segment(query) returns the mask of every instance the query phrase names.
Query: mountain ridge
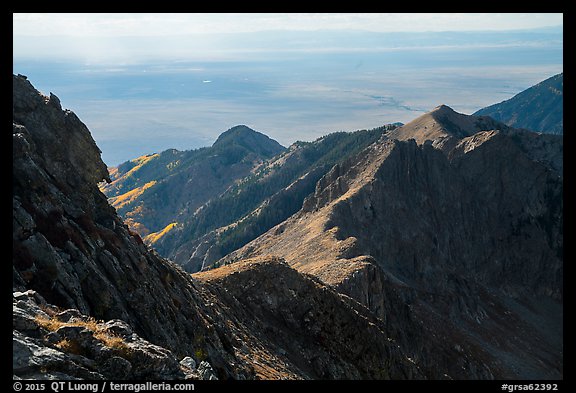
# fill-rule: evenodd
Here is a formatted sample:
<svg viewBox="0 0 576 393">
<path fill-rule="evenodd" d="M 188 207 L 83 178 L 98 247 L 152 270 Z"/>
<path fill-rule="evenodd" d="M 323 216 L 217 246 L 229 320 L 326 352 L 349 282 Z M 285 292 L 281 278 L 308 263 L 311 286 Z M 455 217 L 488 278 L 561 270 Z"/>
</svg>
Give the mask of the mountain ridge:
<svg viewBox="0 0 576 393">
<path fill-rule="evenodd" d="M 162 255 L 171 259 L 192 273 L 210 265 L 223 256 L 256 237 L 288 217 L 299 209 L 305 196 L 312 192 L 316 181 L 336 162 L 357 152 L 396 126 L 388 125 L 370 130 L 333 133 L 312 142 L 297 142 L 272 157 L 262 155 L 270 149 L 260 149 L 261 144 L 278 148 L 277 144 L 266 136 L 245 126 L 240 125 L 224 131 L 212 147 L 186 153 L 171 150 L 138 158 L 111 169 L 112 185 L 103 185 L 101 189 L 129 226 Z M 236 172 L 233 177 L 223 172 L 230 167 L 225 161 L 238 149 L 254 151 L 261 159 L 253 161 L 249 172 L 244 158 L 239 161 L 245 170 Z M 219 168 L 212 179 L 207 167 Z M 222 183 L 217 190 L 205 182 Z M 245 144 L 250 145 L 256 137 L 256 146 L 243 148 Z M 160 202 L 172 207 L 157 207 Z"/>
<path fill-rule="evenodd" d="M 487 115 L 510 126 L 518 128 L 524 128 L 539 132 L 555 134 L 563 134 L 563 72 L 549 78 L 517 94 L 513 97 L 502 102 L 485 107 L 475 112 L 474 115 Z"/>
<path fill-rule="evenodd" d="M 270 159 L 250 175 L 196 212 L 189 220 L 190 224 L 179 231 L 174 231 L 153 246 L 166 255 L 192 272 L 208 267 L 222 256 L 251 240 L 285 219 L 300 209 L 303 200 L 313 189 L 316 182 L 334 163 L 354 154 L 362 147 L 376 140 L 383 133 L 394 126 L 387 126 L 369 130 L 363 130 L 350 133 L 334 133 L 312 142 L 297 142 L 289 147 L 288 150 Z M 169 242 L 176 242 L 176 247 Z M 221 215 L 227 210 L 227 214 Z"/>
<path fill-rule="evenodd" d="M 455 169 L 450 169 L 450 160 L 454 167 L 461 166 L 478 152 L 486 150 L 499 149 L 509 150 L 511 154 L 518 156 L 529 165 L 533 166 L 535 171 L 545 173 L 560 185 L 562 177 L 562 167 L 557 169 L 548 163 L 554 161 L 556 156 L 562 153 L 562 149 L 548 149 L 546 144 L 540 145 L 530 144 L 535 149 L 540 151 L 546 158 L 533 159 L 525 150 L 529 143 L 521 142 L 522 138 L 529 141 L 537 135 L 527 130 L 514 131 L 507 126 L 493 121 L 483 122 L 484 118 L 459 114 L 458 116 L 467 117 L 467 123 L 475 128 L 466 134 L 467 136 L 451 143 L 452 150 L 446 150 L 446 144 L 440 144 L 435 140 L 428 139 L 429 135 L 425 125 L 422 138 L 413 138 L 414 134 L 422 130 L 422 119 L 428 121 L 432 118 L 435 123 L 438 118 L 446 119 L 445 113 L 452 114 L 457 113 L 445 106 L 439 106 L 436 110 L 384 135 L 381 140 L 370 146 L 361 154 L 350 161 L 335 166 L 317 183 L 315 193 L 306 200 L 302 209 L 302 214 L 316 211 L 330 203 L 339 203 L 347 200 L 358 190 L 371 184 L 373 178 L 388 164 L 387 160 L 391 154 L 403 156 L 404 144 L 417 146 L 423 151 L 429 151 L 431 156 L 444 157 L 439 160 L 447 162 L 442 164 L 445 168 L 437 171 L 436 176 L 444 172 L 449 173 Z M 473 132 L 478 129 L 478 124 L 488 124 L 488 131 Z M 553 137 L 553 144 L 561 145 L 561 138 Z M 427 168 L 428 164 L 422 164 L 419 170 L 422 174 L 427 175 L 423 168 Z M 482 158 L 483 162 L 481 165 L 494 164 Z M 497 169 L 484 176 L 489 179 Z M 442 142 L 446 139 L 445 134 L 438 137 Z M 442 124 L 437 123 L 438 129 L 444 129 Z M 453 123 L 451 118 L 448 118 L 449 125 Z M 548 136 L 537 136 L 546 140 Z M 347 168 L 347 173 L 343 173 L 343 168 Z M 467 173 L 464 177 L 474 177 Z M 495 195 L 493 191 L 485 195 Z M 440 117 L 435 116 L 439 109 Z M 496 128 L 502 128 L 505 132 L 500 131 Z M 501 199 L 499 204 L 506 203 Z M 556 196 L 562 194 L 555 191 Z M 349 179 L 346 184 L 343 179 Z M 397 177 L 396 182 L 402 181 Z"/>
<path fill-rule="evenodd" d="M 249 174 L 267 159 L 285 150 L 279 143 L 245 126 L 239 126 L 228 130 L 210 147 L 185 151 L 173 149 L 136 158 L 111 169 L 111 184 L 101 184 L 101 189 L 110 199 L 111 203 L 124 218 L 129 226 L 143 238 L 158 238 L 172 229 L 182 211 L 193 212 L 216 195 L 223 193 L 236 182 Z"/>
</svg>

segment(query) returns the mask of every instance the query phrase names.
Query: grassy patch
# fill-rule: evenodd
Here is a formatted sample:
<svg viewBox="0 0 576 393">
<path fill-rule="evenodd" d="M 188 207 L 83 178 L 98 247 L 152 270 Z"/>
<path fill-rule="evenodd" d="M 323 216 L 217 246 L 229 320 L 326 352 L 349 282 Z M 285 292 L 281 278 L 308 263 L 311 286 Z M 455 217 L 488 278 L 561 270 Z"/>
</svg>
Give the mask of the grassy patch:
<svg viewBox="0 0 576 393">
<path fill-rule="evenodd" d="M 76 320 L 69 322 L 64 322 L 59 320 L 53 316 L 47 318 L 39 315 L 35 319 L 36 323 L 47 330 L 53 332 L 62 327 L 82 327 L 92 332 L 93 336 L 105 346 L 114 350 L 121 356 L 125 357 L 129 356 L 132 350 L 123 338 L 109 331 L 102 324 L 102 322 L 90 317 L 85 320 Z M 64 351 L 76 354 L 82 354 L 83 351 L 80 345 L 75 341 L 65 338 L 57 343 L 55 346 Z"/>
<path fill-rule="evenodd" d="M 75 341 L 67 339 L 63 339 L 54 345 L 58 348 L 64 352 L 70 353 L 78 355 L 84 355 L 85 352 L 83 348 Z"/>
</svg>

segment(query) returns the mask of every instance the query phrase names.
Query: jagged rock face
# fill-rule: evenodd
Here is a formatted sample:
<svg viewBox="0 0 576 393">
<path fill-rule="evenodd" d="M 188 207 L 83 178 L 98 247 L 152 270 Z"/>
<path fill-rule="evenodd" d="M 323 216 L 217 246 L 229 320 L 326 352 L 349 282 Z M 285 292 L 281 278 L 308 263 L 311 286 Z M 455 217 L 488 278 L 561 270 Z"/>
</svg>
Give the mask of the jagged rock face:
<svg viewBox="0 0 576 393">
<path fill-rule="evenodd" d="M 52 94 L 47 98 L 34 90 L 25 78 L 13 78 L 13 109 L 15 144 L 14 153 L 34 151 L 44 167 L 47 174 L 57 180 L 61 187 L 71 189 L 78 188 L 82 190 L 89 185 L 108 178 L 107 168 L 100 159 L 100 152 L 85 125 L 70 110 L 63 111 L 58 98 Z"/>
<path fill-rule="evenodd" d="M 388 332 L 423 368 L 455 378 L 559 378 L 562 374 L 562 323 L 561 302 L 563 298 L 562 167 L 558 158 L 562 151 L 562 139 L 514 130 L 506 126 L 482 131 L 483 125 L 494 126 L 494 121 L 457 114 L 442 105 L 434 111 L 386 135 L 355 158 L 334 167 L 317 184 L 315 194 L 306 200 L 300 212 L 220 262 L 225 263 L 251 256 L 268 254 L 281 256 L 300 271 L 312 274 L 364 304 L 387 323 Z M 465 359 L 466 363 L 454 368 L 454 359 Z"/>
<path fill-rule="evenodd" d="M 14 292 L 13 298 L 13 372 L 15 376 L 25 379 L 90 379 L 94 380 L 111 379 L 165 379 L 200 379 L 201 377 L 195 367 L 181 365 L 173 354 L 164 348 L 151 344 L 134 333 L 131 327 L 121 320 L 112 320 L 104 323 L 82 314 L 75 309 L 70 309 L 61 311 L 50 305 L 35 291 L 29 290 L 25 292 Z"/>
<path fill-rule="evenodd" d="M 510 139 L 502 135 L 494 135 L 491 139 L 451 164 L 441 152 L 428 145 L 419 148 L 414 142 L 402 143 L 392 142 L 391 151 L 365 189 L 333 205 L 326 228 L 338 228 L 337 239 L 357 238 L 354 247 L 380 261 L 386 269 L 409 280 L 429 280 L 439 271 L 441 275 L 450 270 L 473 271 L 476 278 L 511 291 L 535 292 L 562 299 L 561 267 L 562 184 L 557 175 L 539 164 L 528 159 Z"/>
</svg>

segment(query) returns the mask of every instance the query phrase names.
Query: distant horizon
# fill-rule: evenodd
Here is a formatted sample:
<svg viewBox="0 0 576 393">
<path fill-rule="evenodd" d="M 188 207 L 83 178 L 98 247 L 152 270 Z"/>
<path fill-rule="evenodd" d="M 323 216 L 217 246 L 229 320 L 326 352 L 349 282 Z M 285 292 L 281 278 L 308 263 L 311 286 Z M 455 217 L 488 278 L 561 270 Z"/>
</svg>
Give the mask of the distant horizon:
<svg viewBox="0 0 576 393">
<path fill-rule="evenodd" d="M 36 88 L 46 94 L 53 93 L 89 127 L 107 165 L 114 166 L 142 155 L 169 149 L 188 150 L 211 145 L 222 131 L 243 123 L 287 146 L 297 140 L 310 141 L 332 132 L 369 129 L 396 122 L 405 123 L 443 103 L 466 115 L 509 98 L 531 86 L 563 71 L 563 14 L 176 14 L 14 14 L 13 43 L 13 73 L 26 75 Z"/>
<path fill-rule="evenodd" d="M 231 27 L 218 31 L 173 32 L 159 34 L 146 26 L 146 34 L 136 34 L 143 26 L 138 26 L 132 34 L 114 34 L 114 30 L 102 29 L 83 34 L 81 28 L 71 30 L 62 28 L 65 22 L 54 23 L 60 29 L 54 31 L 47 26 L 36 25 L 26 28 L 29 23 L 19 23 L 14 13 L 13 58 L 21 60 L 46 59 L 52 61 L 80 62 L 92 65 L 133 65 L 144 62 L 229 61 L 244 61 L 246 57 L 272 53 L 282 55 L 306 52 L 329 52 L 397 51 L 421 47 L 433 49 L 516 46 L 547 45 L 547 40 L 539 38 L 563 33 L 563 24 L 535 25 L 525 25 L 515 28 L 513 23 L 493 29 L 489 29 L 490 23 L 482 23 L 480 28 L 475 28 L 475 22 L 465 26 L 449 25 L 442 29 L 419 29 L 423 24 L 409 24 L 404 29 L 394 30 L 390 29 L 372 30 L 367 26 L 355 25 L 351 28 L 323 28 L 320 24 L 313 29 L 299 29 L 297 25 L 292 28 L 277 28 L 233 31 Z M 367 45 L 355 45 L 367 39 Z M 58 14 L 49 14 L 58 21 Z M 449 42 L 442 42 L 444 36 L 449 38 Z M 438 14 L 431 14 L 430 18 L 436 18 Z M 66 19 L 74 14 L 65 14 Z M 93 14 L 81 14 L 85 18 L 89 15 Z"/>
<path fill-rule="evenodd" d="M 245 32 L 260 32 L 270 30 L 298 30 L 305 31 L 355 29 L 379 32 L 418 32 L 443 31 L 508 30 L 531 29 L 563 25 L 563 13 L 508 13 L 503 13 L 13 13 L 14 35 L 46 35 L 105 36 L 138 35 L 144 36 L 157 35 L 173 35 L 175 30 L 182 34 L 200 33 Z"/>
</svg>

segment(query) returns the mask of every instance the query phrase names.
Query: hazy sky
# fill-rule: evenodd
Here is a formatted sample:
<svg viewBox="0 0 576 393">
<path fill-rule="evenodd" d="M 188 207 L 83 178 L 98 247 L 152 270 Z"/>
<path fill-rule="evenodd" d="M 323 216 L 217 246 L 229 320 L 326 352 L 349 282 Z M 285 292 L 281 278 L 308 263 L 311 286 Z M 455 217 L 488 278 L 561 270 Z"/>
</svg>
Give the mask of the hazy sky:
<svg viewBox="0 0 576 393">
<path fill-rule="evenodd" d="M 397 31 L 455 31 L 529 29 L 563 24 L 562 14 L 542 13 L 438 13 L 434 14 L 414 13 L 381 14 L 375 13 L 361 14 L 332 13 L 312 14 L 292 13 L 270 14 L 264 13 L 171 14 L 167 13 L 155 14 L 102 14 L 46 13 L 44 14 L 13 14 L 14 35 L 55 35 L 100 36 L 137 35 L 143 36 L 204 33 L 249 32 L 268 30 L 309 30 L 332 29 L 354 29 L 378 32 Z"/>
<path fill-rule="evenodd" d="M 13 27 L 14 57 L 63 58 L 95 63 L 132 63 L 153 58 L 174 59 L 231 59 L 246 43 L 239 38 L 228 35 L 224 41 L 219 34 L 253 33 L 263 31 L 327 31 L 414 32 L 463 31 L 496 31 L 538 28 L 563 25 L 563 14 L 524 14 L 514 13 L 492 14 L 457 13 L 445 14 L 440 13 L 430 14 L 419 13 L 399 14 L 355 14 L 333 13 L 311 14 L 288 13 L 278 14 L 223 13 L 219 14 L 105 14 L 45 13 L 41 14 L 13 14 Z M 283 41 L 272 43 L 277 49 L 282 47 Z"/>
</svg>

